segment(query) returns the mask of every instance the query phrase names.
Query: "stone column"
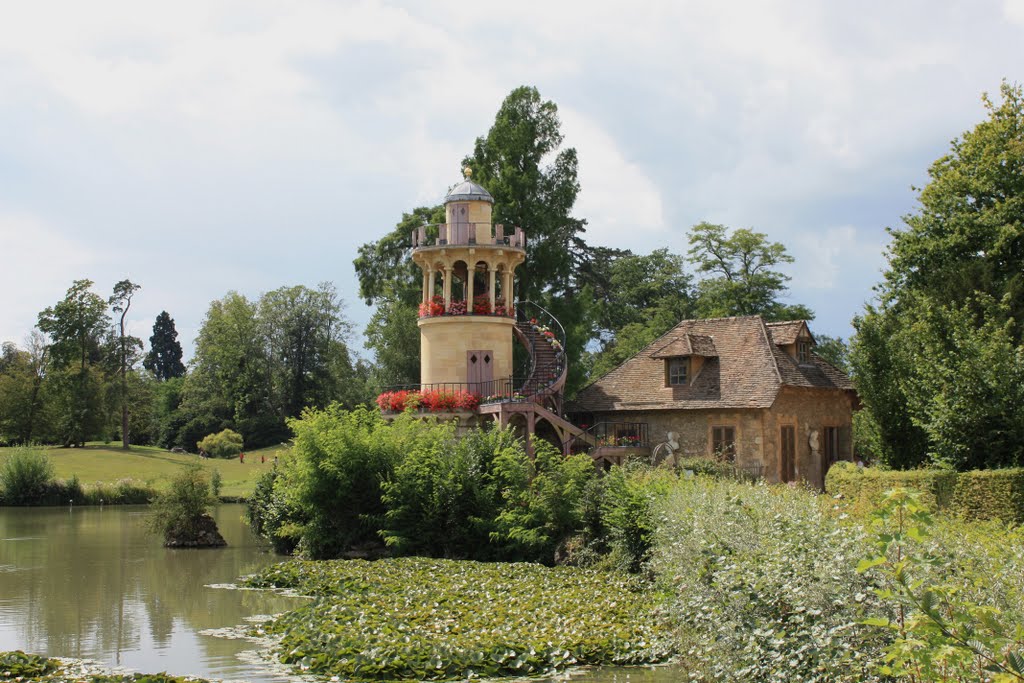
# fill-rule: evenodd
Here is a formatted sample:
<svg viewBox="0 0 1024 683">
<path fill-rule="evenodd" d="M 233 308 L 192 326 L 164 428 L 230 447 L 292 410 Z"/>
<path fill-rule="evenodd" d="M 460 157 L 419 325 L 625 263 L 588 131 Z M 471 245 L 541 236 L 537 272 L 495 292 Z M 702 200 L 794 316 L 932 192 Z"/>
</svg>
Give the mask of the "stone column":
<svg viewBox="0 0 1024 683">
<path fill-rule="evenodd" d="M 429 271 L 428 296 L 428 303 L 432 300 L 435 292 L 437 272 L 432 266 Z"/>
<path fill-rule="evenodd" d="M 430 291 L 430 287 L 432 276 L 432 271 L 429 269 L 424 269 L 423 274 L 423 286 L 422 301 L 425 305 L 429 303 Z"/>
<path fill-rule="evenodd" d="M 467 281 L 464 290 L 466 297 L 466 302 L 467 314 L 473 314 L 474 285 L 475 279 L 475 264 L 472 265 L 467 262 Z"/>
<path fill-rule="evenodd" d="M 496 275 L 493 264 L 489 262 L 488 267 L 489 293 L 490 305 L 492 313 L 494 311 L 496 303 L 496 295 L 495 288 L 496 280 L 495 275 Z"/>
<path fill-rule="evenodd" d="M 504 273 L 503 290 L 503 296 L 506 302 L 506 307 L 511 307 L 514 300 L 512 288 L 513 288 L 513 273 L 511 268 Z"/>
<path fill-rule="evenodd" d="M 445 266 L 444 269 L 443 293 L 446 313 L 449 310 L 451 302 L 452 279 L 453 273 L 451 266 Z"/>
</svg>

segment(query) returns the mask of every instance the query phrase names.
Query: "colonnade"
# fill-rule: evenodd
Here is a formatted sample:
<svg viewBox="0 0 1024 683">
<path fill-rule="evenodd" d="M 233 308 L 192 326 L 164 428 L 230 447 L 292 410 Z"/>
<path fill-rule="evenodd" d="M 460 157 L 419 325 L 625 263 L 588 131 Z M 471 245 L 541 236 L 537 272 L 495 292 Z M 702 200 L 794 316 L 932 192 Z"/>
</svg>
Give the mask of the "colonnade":
<svg viewBox="0 0 1024 683">
<path fill-rule="evenodd" d="M 430 303 L 436 289 L 436 278 L 440 274 L 442 278 L 442 287 L 445 309 L 449 311 L 452 298 L 452 286 L 454 278 L 455 264 L 463 261 L 452 263 L 437 263 L 427 265 L 423 272 L 422 302 Z M 496 285 L 500 279 L 501 290 L 505 305 L 511 307 L 514 271 L 504 263 L 492 263 L 488 261 L 477 261 L 487 265 L 488 290 L 491 312 L 496 308 Z M 474 292 L 476 268 L 466 264 L 467 275 L 465 285 L 467 312 L 471 313 L 475 294 Z"/>
</svg>

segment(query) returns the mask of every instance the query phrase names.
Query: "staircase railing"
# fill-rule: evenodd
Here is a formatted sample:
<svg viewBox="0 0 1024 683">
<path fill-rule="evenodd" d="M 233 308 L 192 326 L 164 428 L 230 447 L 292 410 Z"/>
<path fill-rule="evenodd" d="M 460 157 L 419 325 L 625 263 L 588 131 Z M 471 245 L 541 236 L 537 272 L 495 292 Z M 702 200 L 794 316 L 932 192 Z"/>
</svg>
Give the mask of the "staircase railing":
<svg viewBox="0 0 1024 683">
<path fill-rule="evenodd" d="M 602 421 L 583 429 L 583 433 L 571 437 L 563 443 L 563 450 L 567 452 L 588 451 L 594 448 L 650 448 L 648 423 Z"/>
<path fill-rule="evenodd" d="M 530 374 L 520 393 L 541 398 L 558 392 L 564 384 L 567 367 L 565 350 L 566 340 L 564 329 L 558 320 L 547 310 L 538 304 L 528 301 L 520 301 L 516 303 L 517 323 L 530 325 L 534 332 L 530 339 L 531 345 L 530 353 L 532 358 Z M 537 355 L 536 344 L 548 343 L 552 350 L 555 364 L 551 371 L 551 377 L 542 379 L 537 377 Z"/>
</svg>

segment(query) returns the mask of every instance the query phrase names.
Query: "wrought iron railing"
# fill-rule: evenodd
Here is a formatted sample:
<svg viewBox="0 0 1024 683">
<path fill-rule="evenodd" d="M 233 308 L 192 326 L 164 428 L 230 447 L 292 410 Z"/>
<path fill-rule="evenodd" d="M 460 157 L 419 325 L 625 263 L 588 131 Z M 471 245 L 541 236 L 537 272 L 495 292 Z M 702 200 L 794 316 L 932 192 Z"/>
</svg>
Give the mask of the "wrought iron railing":
<svg viewBox="0 0 1024 683">
<path fill-rule="evenodd" d="M 530 342 L 531 367 L 526 382 L 521 388 L 521 393 L 528 395 L 543 395 L 553 389 L 563 378 L 566 368 L 566 359 L 565 348 L 566 340 L 564 328 L 552 314 L 538 304 L 528 301 L 520 301 L 515 304 L 517 321 L 520 326 L 530 325 L 534 333 L 527 337 Z M 547 369 L 550 377 L 542 377 L 538 375 L 537 359 L 538 355 L 537 344 L 548 344 L 552 352 L 553 365 Z"/>
<path fill-rule="evenodd" d="M 583 434 L 569 438 L 564 445 L 569 452 L 580 452 L 596 448 L 650 448 L 649 431 L 648 423 L 630 422 L 621 422 L 603 421 L 590 426 L 580 425 L 583 430 Z"/>
<path fill-rule="evenodd" d="M 487 223 L 440 223 L 442 224 L 425 225 L 412 230 L 412 243 L 413 249 L 428 247 L 457 246 L 502 246 L 525 250 L 525 236 L 521 228 L 513 228 L 507 233 L 504 225 Z"/>
</svg>

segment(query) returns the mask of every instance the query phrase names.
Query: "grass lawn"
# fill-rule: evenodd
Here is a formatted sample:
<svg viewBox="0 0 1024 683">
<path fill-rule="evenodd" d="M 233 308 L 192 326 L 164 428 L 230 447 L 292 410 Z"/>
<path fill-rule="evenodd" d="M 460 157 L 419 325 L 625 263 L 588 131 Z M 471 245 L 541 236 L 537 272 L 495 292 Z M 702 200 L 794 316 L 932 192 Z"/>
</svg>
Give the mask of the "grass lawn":
<svg viewBox="0 0 1024 683">
<path fill-rule="evenodd" d="M 222 496 L 247 496 L 252 493 L 257 478 L 264 472 L 272 469 L 275 456 L 282 457 L 289 451 L 286 446 L 281 445 L 245 452 L 245 463 L 240 463 L 238 459 L 202 459 L 195 455 L 174 453 L 157 447 L 133 446 L 126 452 L 115 444 L 90 443 L 84 448 L 41 447 L 37 449 L 47 454 L 54 465 L 57 478 L 68 479 L 76 474 L 84 487 L 98 482 L 113 483 L 122 479 L 135 479 L 145 482 L 158 489 L 163 488 L 173 474 L 186 464 L 198 462 L 207 470 L 218 469 L 222 477 Z M 0 464 L 12 449 L 0 447 Z"/>
</svg>

